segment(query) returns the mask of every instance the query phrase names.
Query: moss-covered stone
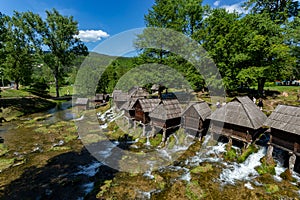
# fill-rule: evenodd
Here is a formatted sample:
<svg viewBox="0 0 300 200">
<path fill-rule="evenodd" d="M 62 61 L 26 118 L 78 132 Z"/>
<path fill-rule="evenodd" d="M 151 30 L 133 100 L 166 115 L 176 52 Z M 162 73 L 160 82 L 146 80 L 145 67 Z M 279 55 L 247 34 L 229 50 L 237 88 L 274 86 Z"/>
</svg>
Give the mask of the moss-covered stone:
<svg viewBox="0 0 300 200">
<path fill-rule="evenodd" d="M 159 146 L 162 140 L 162 134 L 156 134 L 155 137 L 151 138 L 150 139 L 150 144 L 154 147 L 155 147 Z"/>
<path fill-rule="evenodd" d="M 201 189 L 199 184 L 198 181 L 193 181 L 189 183 L 186 187 L 186 197 L 190 200 L 196 200 L 203 199 L 208 196 L 206 195 L 208 194 L 205 194 L 204 190 Z"/>
<path fill-rule="evenodd" d="M 239 163 L 243 163 L 250 155 L 257 152 L 258 150 L 258 149 L 255 145 L 251 144 L 248 148 L 243 150 L 242 154 L 237 158 L 237 160 Z"/>
<path fill-rule="evenodd" d="M 203 165 L 205 166 L 198 166 L 195 168 L 191 170 L 191 173 L 197 174 L 201 173 L 205 173 L 209 171 L 213 171 L 213 169 L 212 165 L 208 163 L 208 164 Z"/>
<path fill-rule="evenodd" d="M 231 148 L 229 149 L 231 150 L 226 151 L 224 155 L 224 159 L 227 161 L 235 161 L 237 157 L 237 153 L 235 149 Z"/>
<path fill-rule="evenodd" d="M 265 187 L 266 192 L 271 194 L 275 193 L 279 191 L 279 189 L 278 185 L 272 184 L 266 184 Z"/>
<path fill-rule="evenodd" d="M 276 165 L 276 163 L 274 162 L 270 163 L 272 162 L 267 162 L 266 156 L 265 156 L 260 160 L 262 164 L 254 169 L 256 169 L 256 170 L 260 175 L 267 174 L 275 175 L 276 173 L 275 169 Z"/>
<path fill-rule="evenodd" d="M 292 174 L 289 169 L 287 169 L 282 173 L 281 172 L 280 177 L 285 180 L 295 182 L 296 180 L 292 175 Z"/>
</svg>

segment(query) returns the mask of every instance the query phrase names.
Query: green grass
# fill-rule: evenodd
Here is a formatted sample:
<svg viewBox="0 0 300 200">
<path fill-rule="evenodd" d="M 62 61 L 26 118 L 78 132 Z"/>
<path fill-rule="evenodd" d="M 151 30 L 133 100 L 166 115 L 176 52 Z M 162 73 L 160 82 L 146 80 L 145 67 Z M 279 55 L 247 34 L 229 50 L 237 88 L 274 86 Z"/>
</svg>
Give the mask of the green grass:
<svg viewBox="0 0 300 200">
<path fill-rule="evenodd" d="M 14 164 L 15 158 L 11 158 L 7 159 L 5 158 L 1 158 L 0 161 L 0 172 L 10 167 Z"/>
<path fill-rule="evenodd" d="M 268 90 L 282 92 L 298 92 L 296 91 L 300 90 L 300 86 L 267 86 L 269 87 L 265 87 L 264 90 Z"/>
<path fill-rule="evenodd" d="M 24 89 L 18 89 L 20 90 L 12 89 L 5 89 L 1 91 L 1 96 L 4 97 L 27 97 L 34 96 L 34 95 Z"/>
<path fill-rule="evenodd" d="M 60 96 L 66 96 L 68 93 L 68 89 L 69 91 L 69 95 L 73 95 L 73 86 L 63 86 L 59 88 L 59 89 Z M 49 94 L 52 96 L 56 96 L 56 91 L 55 86 L 50 86 Z"/>
</svg>

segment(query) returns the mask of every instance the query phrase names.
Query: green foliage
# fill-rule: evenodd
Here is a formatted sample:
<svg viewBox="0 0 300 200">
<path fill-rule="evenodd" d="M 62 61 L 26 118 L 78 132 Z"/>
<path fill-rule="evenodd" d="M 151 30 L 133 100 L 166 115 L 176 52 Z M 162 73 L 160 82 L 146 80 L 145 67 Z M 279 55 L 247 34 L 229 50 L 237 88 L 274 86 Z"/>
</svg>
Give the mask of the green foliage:
<svg viewBox="0 0 300 200">
<path fill-rule="evenodd" d="M 23 27 L 24 32 L 26 32 L 32 44 L 34 45 L 36 53 L 38 54 L 40 60 L 51 69 L 53 74 L 56 88 L 56 96 L 59 97 L 59 91 L 60 83 L 72 65 L 77 55 L 87 55 L 87 49 L 83 43 L 81 42 L 79 38 L 74 36 L 78 34 L 78 23 L 74 20 L 72 16 L 69 17 L 61 15 L 57 10 L 53 9 L 52 11 L 46 11 L 46 19 L 44 20 L 37 14 L 30 12 L 26 12 L 21 14 L 21 18 L 23 19 L 23 23 L 27 23 Z"/>
<path fill-rule="evenodd" d="M 248 9 L 250 8 L 251 12 L 256 13 L 267 13 L 273 21 L 277 22 L 278 23 L 282 23 L 286 21 L 288 19 L 292 17 L 298 16 L 299 10 L 299 3 L 300 2 L 291 0 L 284 1 L 266 0 L 268 1 L 262 0 L 248 0 L 244 3 L 244 7 Z"/>
<path fill-rule="evenodd" d="M 32 68 L 35 62 L 34 54 L 32 53 L 33 49 L 29 42 L 29 38 L 28 37 L 22 28 L 22 20 L 20 15 L 15 12 L 13 17 L 7 19 L 7 33 L 5 38 L 4 49 L 6 56 L 3 64 L 5 68 L 5 73 L 10 79 L 15 81 L 16 89 L 19 89 L 19 84 L 28 85 L 31 79 L 32 72 Z"/>
<path fill-rule="evenodd" d="M 37 80 L 30 85 L 30 87 L 38 92 L 47 93 L 49 91 L 50 87 L 47 82 L 44 78 L 41 78 Z"/>
</svg>

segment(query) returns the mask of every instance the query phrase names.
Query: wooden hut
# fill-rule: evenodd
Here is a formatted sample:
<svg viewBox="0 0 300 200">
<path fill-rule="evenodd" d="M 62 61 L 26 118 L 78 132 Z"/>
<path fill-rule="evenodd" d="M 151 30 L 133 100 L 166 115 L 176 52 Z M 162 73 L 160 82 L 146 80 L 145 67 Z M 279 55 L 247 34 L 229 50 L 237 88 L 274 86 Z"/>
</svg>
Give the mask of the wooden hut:
<svg viewBox="0 0 300 200">
<path fill-rule="evenodd" d="M 109 100 L 109 94 L 101 94 L 103 93 L 99 94 L 99 93 L 95 95 L 91 100 L 91 101 L 94 105 L 96 107 L 103 105 L 107 105 L 106 104 Z"/>
<path fill-rule="evenodd" d="M 180 126 L 181 122 L 181 112 L 182 112 L 180 104 L 178 100 L 176 99 L 165 99 L 167 100 L 162 100 L 160 103 L 149 115 L 151 119 L 151 126 L 154 128 L 158 128 L 163 130 L 163 141 L 165 141 L 166 137 L 166 132 L 168 129 L 172 129 Z"/>
<path fill-rule="evenodd" d="M 77 98 L 75 102 L 75 107 L 77 107 L 78 111 L 83 110 L 87 110 L 89 107 L 89 99 L 87 98 Z"/>
<path fill-rule="evenodd" d="M 113 100 L 117 110 L 121 110 L 119 109 L 123 106 L 122 105 L 126 103 L 130 98 L 127 92 L 123 92 L 122 90 L 115 90 L 113 93 Z"/>
<path fill-rule="evenodd" d="M 144 124 L 148 124 L 150 121 L 149 113 L 150 113 L 158 106 L 161 101 L 160 99 L 137 99 L 133 106 L 134 112 L 134 120 L 137 121 L 138 121 Z"/>
<path fill-rule="evenodd" d="M 133 107 L 136 102 L 139 99 L 133 98 L 129 100 L 121 106 L 120 110 L 123 111 L 124 111 L 124 116 L 129 119 L 134 120 L 135 115 L 135 111 L 134 107 Z"/>
<path fill-rule="evenodd" d="M 270 127 L 270 139 L 269 143 L 274 146 L 295 154 L 300 157 L 300 107 L 289 106 L 283 105 L 278 105 L 276 108 L 268 118 L 264 124 L 266 126 Z"/>
<path fill-rule="evenodd" d="M 204 102 L 194 102 L 190 104 L 187 108 L 182 114 L 181 126 L 188 132 L 196 136 L 197 136 L 202 133 L 206 133 L 205 132 L 208 128 L 209 124 L 209 120 L 205 120 L 211 115 L 211 110 L 206 102 L 202 101 Z"/>
<path fill-rule="evenodd" d="M 132 98 L 140 98 L 138 99 L 146 98 L 150 95 L 149 94 L 146 90 L 146 89 L 141 87 L 135 86 L 131 88 L 128 92 L 129 97 Z"/>
<path fill-rule="evenodd" d="M 250 143 L 263 131 L 262 127 L 267 118 L 267 116 L 261 111 L 259 109 L 249 97 L 245 96 L 246 97 L 236 97 L 234 100 L 219 108 L 207 118 L 211 120 L 210 125 L 210 131 L 214 134 L 218 134 L 226 136 L 230 139 L 236 139 L 243 142 Z"/>
</svg>

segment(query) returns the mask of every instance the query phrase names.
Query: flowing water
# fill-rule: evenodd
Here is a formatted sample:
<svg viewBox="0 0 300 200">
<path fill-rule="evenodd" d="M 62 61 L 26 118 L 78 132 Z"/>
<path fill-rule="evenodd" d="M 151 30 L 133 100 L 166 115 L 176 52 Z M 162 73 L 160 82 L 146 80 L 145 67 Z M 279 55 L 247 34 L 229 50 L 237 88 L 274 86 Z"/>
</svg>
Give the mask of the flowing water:
<svg viewBox="0 0 300 200">
<path fill-rule="evenodd" d="M 171 188 L 179 182 L 182 182 L 184 188 L 188 185 L 192 187 L 195 182 L 195 174 L 192 170 L 200 166 L 208 171 L 204 173 L 216 173 L 213 171 L 220 167 L 220 173 L 213 179 L 208 181 L 217 182 L 221 187 L 229 185 L 234 186 L 243 181 L 243 186 L 249 190 L 254 190 L 261 185 L 256 179 L 259 176 L 254 167 L 261 165 L 260 160 L 266 153 L 265 147 L 260 147 L 257 153 L 252 154 L 242 163 L 226 162 L 222 156 L 226 151 L 226 143 L 214 142 L 210 134 L 206 135 L 200 149 L 189 156 L 185 157 L 180 163 L 173 162 L 177 155 L 189 151 L 189 148 L 194 142 L 189 135 L 181 135 L 184 133 L 177 133 L 171 135 L 168 139 L 165 147 L 155 147 L 151 145 L 149 134 L 146 134 L 145 144 L 141 146 L 134 145 L 143 138 L 138 138 L 132 141 L 127 142 L 129 146 L 134 147 L 134 150 L 144 152 L 152 151 L 156 152 L 157 157 L 155 159 L 143 160 L 146 170 L 140 176 L 144 184 L 140 183 L 135 183 L 142 185 L 140 189 L 136 189 L 136 199 L 150 199 L 155 197 L 156 195 L 163 194 L 164 190 Z M 82 199 L 94 189 L 99 176 L 110 172 L 103 171 L 101 167 L 105 166 L 105 160 L 114 156 L 113 151 L 121 144 L 117 141 L 101 143 L 102 147 L 97 147 L 95 154 L 101 157 L 101 162 L 94 159 L 87 160 L 86 162 L 80 162 L 72 164 L 72 170 L 56 175 L 63 180 L 66 178 L 76 182 L 79 192 L 71 196 L 77 199 Z M 19 150 L 14 152 L 18 156 L 25 156 L 24 152 L 45 153 L 45 144 L 31 138 L 30 134 L 25 135 L 24 132 L 30 133 L 34 131 L 33 128 L 15 128 L 19 124 L 38 116 L 33 114 L 32 116 L 23 118 L 19 121 L 8 123 L 0 127 L 0 135 L 9 140 L 14 140 L 20 146 Z M 48 115 L 51 116 L 38 123 L 54 124 L 58 122 L 71 120 L 75 117 L 70 108 L 72 102 L 66 102 L 47 112 L 40 115 Z M 101 113 L 97 113 L 97 117 L 101 122 L 100 129 L 105 130 L 108 128 L 108 124 L 122 117 L 122 113 L 115 113 L 113 108 Z M 274 182 L 282 183 L 282 179 L 279 175 L 287 169 L 283 167 L 283 161 L 277 158 L 276 174 L 274 177 Z M 62 147 L 66 145 L 65 139 L 58 139 L 54 138 L 51 142 L 51 147 Z M 54 193 L 54 189 L 46 189 L 45 195 L 50 197 Z M 168 165 L 158 167 L 161 160 L 165 160 L 170 161 Z M 152 186 L 160 181 L 164 181 L 165 185 L 156 188 Z M 300 183 L 299 175 L 294 173 L 293 176 Z M 210 165 L 214 170 L 209 172 L 210 168 L 204 168 Z M 86 116 L 82 116 L 76 121 L 81 121 Z M 55 166 L 61 164 L 56 162 Z M 204 176 L 202 173 L 197 176 Z M 300 189 L 298 193 L 300 197 Z"/>
</svg>

